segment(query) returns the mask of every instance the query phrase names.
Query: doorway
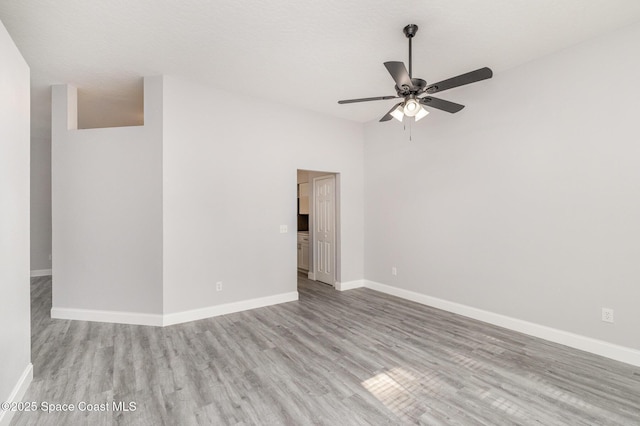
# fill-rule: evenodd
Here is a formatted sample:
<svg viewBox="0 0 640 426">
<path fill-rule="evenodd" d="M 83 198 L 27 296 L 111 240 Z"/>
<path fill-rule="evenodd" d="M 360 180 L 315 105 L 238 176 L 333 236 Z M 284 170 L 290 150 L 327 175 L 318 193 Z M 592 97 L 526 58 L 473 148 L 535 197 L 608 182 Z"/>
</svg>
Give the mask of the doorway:
<svg viewBox="0 0 640 426">
<path fill-rule="evenodd" d="M 339 279 L 340 252 L 339 247 L 340 232 L 339 209 L 339 174 L 334 172 L 316 171 L 298 169 L 297 174 L 297 186 L 298 190 L 297 205 L 298 227 L 297 241 L 298 271 L 299 276 L 335 287 Z"/>
</svg>

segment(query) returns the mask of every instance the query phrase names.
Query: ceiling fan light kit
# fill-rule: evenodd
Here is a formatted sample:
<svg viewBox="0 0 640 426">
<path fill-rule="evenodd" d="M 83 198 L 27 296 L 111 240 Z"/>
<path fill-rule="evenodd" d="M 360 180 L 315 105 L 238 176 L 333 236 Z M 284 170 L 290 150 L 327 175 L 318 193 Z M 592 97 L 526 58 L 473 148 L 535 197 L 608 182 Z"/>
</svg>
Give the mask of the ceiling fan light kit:
<svg viewBox="0 0 640 426">
<path fill-rule="evenodd" d="M 459 104 L 430 96 L 431 94 L 483 80 L 491 78 L 493 74 L 491 69 L 486 67 L 457 76 L 428 86 L 425 80 L 412 77 L 412 39 L 418 31 L 418 26 L 413 23 L 404 27 L 403 31 L 409 42 L 408 72 L 403 62 L 393 61 L 383 63 L 396 83 L 395 88 L 396 96 L 389 95 L 385 96 L 343 100 L 337 102 L 342 104 L 403 98 L 403 101 L 395 105 L 378 121 L 382 122 L 388 121 L 394 118 L 401 122 L 405 116 L 418 121 L 430 113 L 424 106 L 442 110 L 451 113 L 455 113 L 463 109 L 464 105 Z"/>
</svg>

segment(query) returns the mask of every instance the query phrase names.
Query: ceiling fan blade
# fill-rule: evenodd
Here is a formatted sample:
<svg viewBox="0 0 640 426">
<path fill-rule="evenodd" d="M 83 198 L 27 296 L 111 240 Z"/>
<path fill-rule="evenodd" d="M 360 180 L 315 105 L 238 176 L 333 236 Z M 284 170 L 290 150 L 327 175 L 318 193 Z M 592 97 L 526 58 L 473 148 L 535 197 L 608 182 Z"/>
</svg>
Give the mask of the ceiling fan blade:
<svg viewBox="0 0 640 426">
<path fill-rule="evenodd" d="M 464 105 L 459 104 L 452 102 L 436 98 L 430 97 L 425 97 L 420 99 L 420 103 L 423 105 L 442 110 L 451 113 L 455 113 L 463 109 Z"/>
<path fill-rule="evenodd" d="M 362 98 L 356 99 L 342 100 L 338 101 L 339 104 L 343 104 L 361 102 L 372 101 L 381 100 L 394 99 L 399 97 L 397 96 L 381 96 L 379 97 Z"/>
<path fill-rule="evenodd" d="M 413 89 L 414 87 L 412 83 L 408 72 L 403 62 L 391 61 L 389 62 L 385 62 L 384 64 L 399 88 L 402 88 L 402 86 L 406 86 L 410 89 Z"/>
<path fill-rule="evenodd" d="M 382 122 L 388 121 L 392 119 L 393 117 L 391 114 L 391 112 L 395 110 L 398 106 L 402 104 L 402 102 L 398 103 L 391 108 L 386 115 L 382 117 L 379 121 Z"/>
<path fill-rule="evenodd" d="M 473 71 L 451 78 L 442 81 L 428 86 L 425 90 L 428 93 L 435 93 L 479 81 L 491 78 L 493 74 L 491 68 L 485 67 L 480 69 Z"/>
</svg>

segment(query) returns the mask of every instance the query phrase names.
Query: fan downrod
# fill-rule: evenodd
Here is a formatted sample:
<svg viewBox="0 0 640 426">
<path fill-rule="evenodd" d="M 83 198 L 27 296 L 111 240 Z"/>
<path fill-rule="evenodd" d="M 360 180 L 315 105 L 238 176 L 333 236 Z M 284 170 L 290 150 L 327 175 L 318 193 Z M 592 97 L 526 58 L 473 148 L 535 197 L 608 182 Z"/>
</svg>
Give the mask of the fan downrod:
<svg viewBox="0 0 640 426">
<path fill-rule="evenodd" d="M 408 68 L 409 77 L 412 78 L 412 39 L 415 35 L 417 33 L 418 27 L 418 26 L 414 24 L 410 24 L 406 26 L 405 26 L 403 30 L 404 33 L 408 39 L 409 45 L 409 70 Z"/>
</svg>

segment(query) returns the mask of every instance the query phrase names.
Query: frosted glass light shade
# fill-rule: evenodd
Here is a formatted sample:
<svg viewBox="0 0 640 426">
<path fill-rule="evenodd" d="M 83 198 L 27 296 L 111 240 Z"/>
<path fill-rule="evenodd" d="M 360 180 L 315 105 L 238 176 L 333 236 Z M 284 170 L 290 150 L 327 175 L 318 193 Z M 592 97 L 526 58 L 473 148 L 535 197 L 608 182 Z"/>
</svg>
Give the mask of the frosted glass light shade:
<svg viewBox="0 0 640 426">
<path fill-rule="evenodd" d="M 402 105 L 398 105 L 398 107 L 393 110 L 390 114 L 392 115 L 392 117 L 401 122 L 402 122 L 404 114 L 403 106 Z"/>
<path fill-rule="evenodd" d="M 429 111 L 424 108 L 421 106 L 420 105 L 420 110 L 416 113 L 415 118 L 415 120 L 416 122 L 423 118 L 429 114 Z"/>
</svg>

